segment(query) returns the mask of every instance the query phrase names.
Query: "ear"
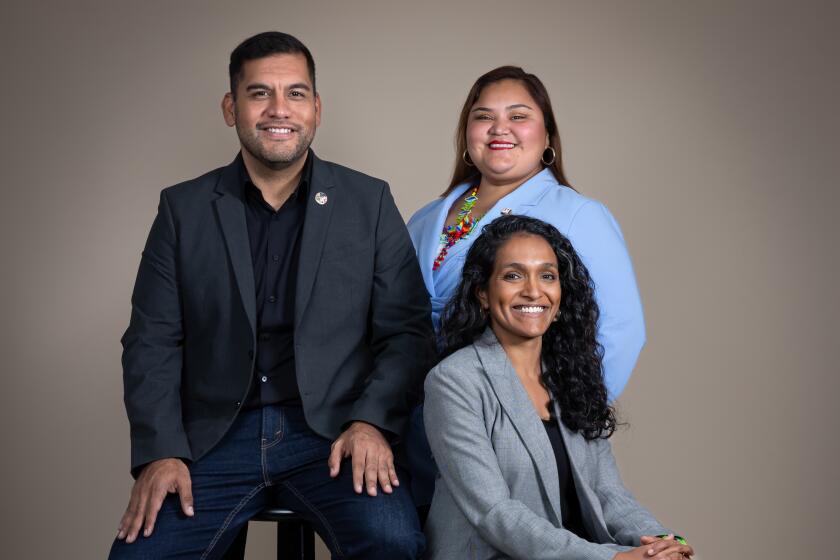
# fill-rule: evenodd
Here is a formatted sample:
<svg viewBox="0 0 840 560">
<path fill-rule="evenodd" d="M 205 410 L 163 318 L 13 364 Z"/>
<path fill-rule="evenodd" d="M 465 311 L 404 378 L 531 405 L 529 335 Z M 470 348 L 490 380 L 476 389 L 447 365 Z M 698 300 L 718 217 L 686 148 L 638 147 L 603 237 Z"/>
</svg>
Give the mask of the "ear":
<svg viewBox="0 0 840 560">
<path fill-rule="evenodd" d="M 221 107 L 225 123 L 230 127 L 234 126 L 236 122 L 233 94 L 229 92 L 224 95 L 221 103 Z"/>
<path fill-rule="evenodd" d="M 320 126 L 321 120 L 321 100 L 320 96 L 316 91 L 315 98 L 315 108 L 316 124 L 316 128 Z"/>
<path fill-rule="evenodd" d="M 475 288 L 475 294 L 477 298 L 482 309 L 489 310 L 489 301 L 486 289 L 479 287 Z"/>
</svg>

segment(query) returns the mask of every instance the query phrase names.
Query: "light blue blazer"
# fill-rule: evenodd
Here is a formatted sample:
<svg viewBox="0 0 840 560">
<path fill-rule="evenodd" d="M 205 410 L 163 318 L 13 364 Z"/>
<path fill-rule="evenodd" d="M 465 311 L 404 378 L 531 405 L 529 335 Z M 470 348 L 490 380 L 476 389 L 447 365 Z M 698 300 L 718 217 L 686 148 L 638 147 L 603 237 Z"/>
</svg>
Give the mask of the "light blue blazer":
<svg viewBox="0 0 840 560">
<path fill-rule="evenodd" d="M 547 168 L 497 202 L 479 222 L 479 230 L 502 214 L 502 209 L 510 209 L 513 213 L 538 218 L 553 225 L 571 241 L 594 281 L 596 300 L 599 306 L 598 340 L 605 350 L 603 364 L 605 380 L 610 399 L 617 398 L 627 383 L 645 340 L 643 311 L 632 265 L 619 225 L 604 205 L 581 195 L 570 188 L 559 184 Z M 448 211 L 470 185 L 462 183 L 444 198 L 438 198 L 416 212 L 409 221 L 408 228 L 417 253 L 426 287 L 431 297 L 434 328 L 439 329 L 441 312 L 458 285 L 466 253 L 477 236 L 476 232 L 452 246 L 440 269 L 433 272 L 432 267 L 439 251 L 439 239 Z"/>
</svg>

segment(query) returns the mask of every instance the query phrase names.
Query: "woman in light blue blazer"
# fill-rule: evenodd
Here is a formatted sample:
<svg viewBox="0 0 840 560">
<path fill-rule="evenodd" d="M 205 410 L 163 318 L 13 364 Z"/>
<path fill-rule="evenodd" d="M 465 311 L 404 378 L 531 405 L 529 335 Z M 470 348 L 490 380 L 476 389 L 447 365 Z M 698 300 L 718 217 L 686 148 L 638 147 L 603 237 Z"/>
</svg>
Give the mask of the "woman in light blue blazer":
<svg viewBox="0 0 840 560">
<path fill-rule="evenodd" d="M 460 278 L 465 255 L 482 228 L 496 217 L 508 213 L 532 216 L 552 224 L 571 241 L 595 282 L 595 296 L 601 312 L 598 328 L 598 340 L 604 350 L 604 375 L 610 400 L 617 398 L 627 383 L 645 340 L 643 311 L 631 262 L 619 225 L 603 204 L 583 196 L 570 187 L 563 170 L 559 134 L 548 94 L 540 79 L 518 67 L 506 66 L 488 72 L 476 81 L 469 93 L 462 109 L 456 133 L 457 154 L 452 181 L 444 193 L 414 214 L 407 225 L 417 253 L 426 287 L 431 297 L 434 327 L 439 328 L 441 311 L 452 296 Z M 408 449 L 414 477 L 413 492 L 418 505 L 428 504 L 431 495 L 434 466 L 429 458 L 422 426 L 422 408 L 413 415 L 408 439 Z"/>
<path fill-rule="evenodd" d="M 493 220 L 468 251 L 460 282 L 443 313 L 439 340 L 445 357 L 426 378 L 426 430 L 440 471 L 426 528 L 429 560 L 508 558 L 558 560 L 681 560 L 695 552 L 679 537 L 665 529 L 623 486 L 608 441 L 617 424 L 603 380 L 601 350 L 595 336 L 598 311 L 589 274 L 567 239 L 552 226 L 534 218 L 512 215 Z"/>
</svg>

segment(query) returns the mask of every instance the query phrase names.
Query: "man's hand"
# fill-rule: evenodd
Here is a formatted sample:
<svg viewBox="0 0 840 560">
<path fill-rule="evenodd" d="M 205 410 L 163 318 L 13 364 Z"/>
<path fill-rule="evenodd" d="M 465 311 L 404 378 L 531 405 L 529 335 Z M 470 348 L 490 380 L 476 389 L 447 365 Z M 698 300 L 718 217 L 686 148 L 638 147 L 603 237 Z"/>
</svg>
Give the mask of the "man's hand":
<svg viewBox="0 0 840 560">
<path fill-rule="evenodd" d="M 141 527 L 144 527 L 143 533 L 146 538 L 152 534 L 157 516 L 167 493 L 179 493 L 183 513 L 191 518 L 194 514 L 190 474 L 186 465 L 180 459 L 168 458 L 154 461 L 145 466 L 133 486 L 129 503 L 119 525 L 117 538 L 132 544 L 136 539 Z"/>
<path fill-rule="evenodd" d="M 355 492 L 361 494 L 363 490 L 363 480 L 366 485 L 368 495 L 377 496 L 377 481 L 385 493 L 392 493 L 392 486 L 400 486 L 394 466 L 393 455 L 390 446 L 377 428 L 364 422 L 357 421 L 352 423 L 332 444 L 330 456 L 328 462 L 331 477 L 335 478 L 339 473 L 342 459 L 349 456 L 352 460 L 353 484 Z"/>
</svg>

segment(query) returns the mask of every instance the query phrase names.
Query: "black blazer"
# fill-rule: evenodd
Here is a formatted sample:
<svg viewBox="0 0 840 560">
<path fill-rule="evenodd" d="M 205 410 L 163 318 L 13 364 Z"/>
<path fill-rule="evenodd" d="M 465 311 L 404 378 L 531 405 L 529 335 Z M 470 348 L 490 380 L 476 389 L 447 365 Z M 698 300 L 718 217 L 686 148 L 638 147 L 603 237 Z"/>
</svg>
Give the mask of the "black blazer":
<svg viewBox="0 0 840 560">
<path fill-rule="evenodd" d="M 256 310 L 254 278 L 242 194 L 234 164 L 164 190 L 142 257 L 133 295 L 130 325 L 122 339 L 125 401 L 131 427 L 132 473 L 153 460 L 169 457 L 197 460 L 219 441 L 233 422 L 253 380 Z M 361 420 L 398 435 L 403 432 L 411 406 L 419 400 L 433 350 L 430 305 L 410 238 L 386 183 L 341 166 L 320 160 L 313 155 L 312 179 L 301 240 L 295 304 L 295 363 L 304 412 L 310 427 L 325 438 L 335 439 L 349 421 Z M 326 194 L 326 204 L 317 204 L 316 193 Z"/>
</svg>

